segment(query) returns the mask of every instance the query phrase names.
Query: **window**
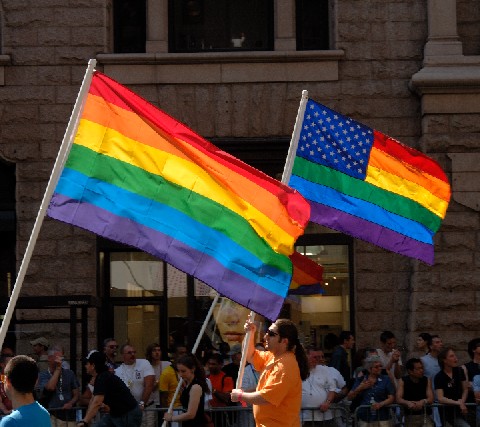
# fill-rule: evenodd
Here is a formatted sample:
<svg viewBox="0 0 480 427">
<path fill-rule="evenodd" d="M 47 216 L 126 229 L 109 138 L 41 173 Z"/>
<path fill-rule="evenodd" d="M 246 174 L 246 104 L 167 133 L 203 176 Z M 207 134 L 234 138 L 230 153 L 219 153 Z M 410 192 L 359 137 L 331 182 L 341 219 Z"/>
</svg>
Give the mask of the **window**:
<svg viewBox="0 0 480 427">
<path fill-rule="evenodd" d="M 273 0 L 248 0 L 236 1 L 228 0 L 224 1 L 212 0 L 171 0 L 169 4 L 169 52 L 189 52 L 243 50 L 273 50 Z"/>
<path fill-rule="evenodd" d="M 212 0 L 113 0 L 114 53 L 192 53 L 209 52 L 264 51 L 266 56 L 271 51 L 286 51 L 327 50 L 334 49 L 334 33 L 332 24 L 334 17 L 335 0 L 287 0 L 283 1 L 265 0 L 220 1 Z"/>
<path fill-rule="evenodd" d="M 114 0 L 113 10 L 114 22 L 114 53 L 144 53 L 146 48 L 146 0 Z"/>
<path fill-rule="evenodd" d="M 296 0 L 296 32 L 297 50 L 301 51 L 306 50 L 326 50 L 330 48 L 329 33 L 329 0 Z"/>
<path fill-rule="evenodd" d="M 159 342 L 166 353 L 167 343 L 174 342 L 192 347 L 196 340 L 216 293 L 212 288 L 175 268 L 142 252 L 113 250 L 105 257 L 110 260 L 105 281 L 111 287 L 104 293 L 111 296 L 101 324 L 112 322 L 102 336 L 113 335 L 120 342 L 129 342 L 142 352 L 150 342 Z M 288 296 L 280 316 L 290 318 L 298 326 L 302 342 L 306 345 L 313 344 L 324 348 L 328 356 L 336 342 L 331 338 L 343 331 L 353 329 L 352 314 L 350 309 L 352 282 L 352 251 L 351 238 L 331 231 L 318 234 L 318 226 L 310 225 L 312 233 L 302 236 L 295 249 L 324 266 L 325 295 Z M 213 310 L 213 315 L 207 325 L 199 350 L 203 353 L 226 344 L 230 346 L 241 343 L 244 335 L 243 326 L 249 310 L 221 296 Z M 255 340 L 261 342 L 266 327 L 271 323 L 257 314 L 256 319 L 258 330 Z"/>
</svg>

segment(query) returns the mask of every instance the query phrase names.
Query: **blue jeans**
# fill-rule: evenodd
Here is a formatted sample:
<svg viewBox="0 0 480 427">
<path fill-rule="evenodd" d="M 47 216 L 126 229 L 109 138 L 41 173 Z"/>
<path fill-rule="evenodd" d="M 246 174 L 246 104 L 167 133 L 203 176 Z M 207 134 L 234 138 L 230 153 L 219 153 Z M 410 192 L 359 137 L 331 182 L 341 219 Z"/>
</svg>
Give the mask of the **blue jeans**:
<svg viewBox="0 0 480 427">
<path fill-rule="evenodd" d="M 95 426 L 96 427 L 140 427 L 142 422 L 142 412 L 137 405 L 135 408 L 123 415 L 118 417 L 113 417 L 109 414 L 105 414 Z"/>
</svg>

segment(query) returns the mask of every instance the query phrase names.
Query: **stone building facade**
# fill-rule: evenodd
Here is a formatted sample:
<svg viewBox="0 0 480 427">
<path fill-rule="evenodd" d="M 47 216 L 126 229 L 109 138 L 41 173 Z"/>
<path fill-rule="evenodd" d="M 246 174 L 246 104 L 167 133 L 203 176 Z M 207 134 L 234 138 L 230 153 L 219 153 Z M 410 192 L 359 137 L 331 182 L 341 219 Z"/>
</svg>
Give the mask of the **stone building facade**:
<svg viewBox="0 0 480 427">
<path fill-rule="evenodd" d="M 112 0 L 1 0 L 0 5 L 1 28 L 0 77 L 0 157 L 15 167 L 15 264 L 18 271 L 89 58 L 97 58 L 97 68 L 130 88 L 209 139 L 238 138 L 274 141 L 290 138 L 302 89 L 308 89 L 310 97 L 428 154 L 441 164 L 452 182 L 452 199 L 447 215 L 435 240 L 435 265 L 431 267 L 358 241 L 353 242 L 353 326 L 358 342 L 375 344 L 382 329 L 391 329 L 403 344 L 411 348 L 418 333 L 430 330 L 440 334 L 445 341 L 465 350 L 467 341 L 480 334 L 480 19 L 480 6 L 476 0 L 330 0 L 330 50 L 296 51 L 295 0 L 273 0 L 274 48 L 268 51 L 169 53 L 168 0 L 146 0 L 146 47 L 144 53 L 113 53 Z M 43 222 L 23 285 L 21 297 L 84 295 L 102 299 L 98 276 L 97 238 L 88 232 L 48 219 Z M 70 317 L 72 308 L 67 305 L 51 310 L 20 308 L 16 309 L 17 328 L 34 333 L 37 322 L 51 321 L 58 333 L 69 336 L 69 326 L 55 320 Z M 92 306 L 86 309 L 88 316 L 88 346 L 97 345 L 95 332 L 101 313 Z M 17 344 L 26 350 L 29 343 L 25 340 Z M 252 155 L 262 159 L 262 151 Z"/>
</svg>

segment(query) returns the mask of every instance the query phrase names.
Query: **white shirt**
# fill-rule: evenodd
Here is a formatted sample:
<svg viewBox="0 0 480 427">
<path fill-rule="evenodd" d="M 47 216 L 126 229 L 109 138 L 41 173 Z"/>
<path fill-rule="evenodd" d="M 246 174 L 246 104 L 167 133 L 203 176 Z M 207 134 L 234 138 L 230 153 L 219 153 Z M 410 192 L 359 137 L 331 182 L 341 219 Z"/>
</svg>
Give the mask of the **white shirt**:
<svg viewBox="0 0 480 427">
<path fill-rule="evenodd" d="M 311 408 L 318 407 L 327 400 L 328 392 L 335 391 L 335 380 L 332 378 L 330 369 L 326 366 L 318 365 L 312 370 L 311 370 L 308 378 L 302 382 L 302 408 Z M 308 410 L 302 411 L 302 421 L 312 421 L 312 414 L 315 421 L 331 420 L 333 416 L 331 409 L 323 413 L 319 410 Z"/>
<path fill-rule="evenodd" d="M 336 368 L 332 367 L 328 367 L 332 378 L 334 380 L 335 388 L 335 393 L 340 393 L 343 387 L 345 387 L 346 383 L 343 377 L 339 371 Z"/>
<path fill-rule="evenodd" d="M 115 370 L 115 374 L 127 385 L 135 399 L 140 402 L 142 399 L 144 388 L 144 378 L 148 376 L 154 376 L 155 374 L 153 367 L 146 359 L 136 359 L 135 363 L 131 365 L 122 364 Z M 145 402 L 146 404 L 150 402 Z"/>
<path fill-rule="evenodd" d="M 385 370 L 392 356 L 393 351 L 386 353 L 381 349 L 377 349 L 377 353 L 381 360 L 382 364 Z M 390 370 L 389 375 L 389 376 L 392 381 L 394 386 L 397 386 L 398 381 L 395 376 L 395 364 L 393 364 Z M 401 355 L 397 363 L 400 367 L 403 365 L 401 357 Z"/>
</svg>

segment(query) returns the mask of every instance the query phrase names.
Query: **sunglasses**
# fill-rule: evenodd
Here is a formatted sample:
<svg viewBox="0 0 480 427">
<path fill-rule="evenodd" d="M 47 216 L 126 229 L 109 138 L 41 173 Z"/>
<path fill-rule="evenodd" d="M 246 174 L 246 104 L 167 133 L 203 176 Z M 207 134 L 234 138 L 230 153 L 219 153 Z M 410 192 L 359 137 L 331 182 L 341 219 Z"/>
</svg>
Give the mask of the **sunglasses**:
<svg viewBox="0 0 480 427">
<path fill-rule="evenodd" d="M 269 337 L 273 337 L 279 335 L 279 334 L 269 329 L 267 329 L 266 333 Z"/>
</svg>

